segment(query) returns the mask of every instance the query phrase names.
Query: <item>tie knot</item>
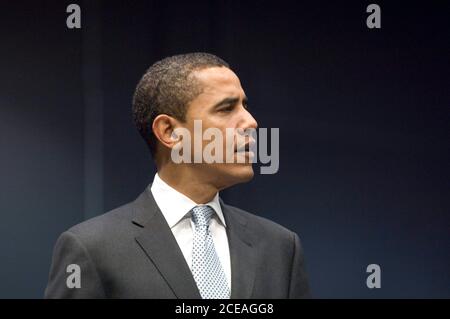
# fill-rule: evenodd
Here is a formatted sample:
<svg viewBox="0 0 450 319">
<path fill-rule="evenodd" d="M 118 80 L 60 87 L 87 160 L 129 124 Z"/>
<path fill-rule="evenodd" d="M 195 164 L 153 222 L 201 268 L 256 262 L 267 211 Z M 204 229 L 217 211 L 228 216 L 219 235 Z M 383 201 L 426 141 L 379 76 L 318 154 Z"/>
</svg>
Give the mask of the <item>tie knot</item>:
<svg viewBox="0 0 450 319">
<path fill-rule="evenodd" d="M 208 226 L 211 218 L 215 211 L 212 207 L 205 205 L 201 205 L 203 206 L 195 206 L 192 210 L 192 219 L 196 227 L 201 226 Z"/>
</svg>

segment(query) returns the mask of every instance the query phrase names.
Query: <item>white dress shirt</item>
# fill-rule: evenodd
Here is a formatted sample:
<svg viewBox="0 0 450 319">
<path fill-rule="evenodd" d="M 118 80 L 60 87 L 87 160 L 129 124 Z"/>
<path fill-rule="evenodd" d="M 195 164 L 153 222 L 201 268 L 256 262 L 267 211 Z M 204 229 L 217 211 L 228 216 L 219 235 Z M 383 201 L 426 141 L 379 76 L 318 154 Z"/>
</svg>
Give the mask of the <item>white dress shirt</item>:
<svg viewBox="0 0 450 319">
<path fill-rule="evenodd" d="M 193 239 L 194 224 L 191 218 L 191 209 L 198 205 L 188 197 L 174 189 L 162 180 L 156 172 L 151 188 L 151 191 L 156 202 L 168 224 L 182 252 L 187 263 L 192 271 L 192 261 Z M 209 229 L 212 236 L 215 248 L 227 279 L 229 287 L 231 291 L 231 269 L 229 248 L 225 221 L 219 201 L 219 193 L 217 193 L 211 202 L 204 204 L 211 206 L 216 213 L 211 219 Z"/>
</svg>

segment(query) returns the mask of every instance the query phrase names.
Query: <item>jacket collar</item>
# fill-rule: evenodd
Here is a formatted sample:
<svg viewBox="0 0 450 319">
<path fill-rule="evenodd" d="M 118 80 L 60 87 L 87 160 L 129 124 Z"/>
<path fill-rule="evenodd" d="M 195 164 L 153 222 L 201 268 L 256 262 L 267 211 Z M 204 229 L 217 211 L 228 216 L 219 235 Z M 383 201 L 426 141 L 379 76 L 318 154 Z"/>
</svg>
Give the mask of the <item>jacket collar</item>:
<svg viewBox="0 0 450 319">
<path fill-rule="evenodd" d="M 149 187 L 132 203 L 133 209 L 133 223 L 141 228 L 140 234 L 136 237 L 136 241 L 156 267 L 177 298 L 184 299 L 196 299 L 201 297 L 189 267 L 170 228 L 155 201 Z M 250 298 L 253 289 L 256 267 L 256 255 L 255 241 L 247 226 L 248 221 L 246 217 L 236 212 L 234 208 L 227 205 L 220 199 L 223 214 L 227 225 L 226 229 L 228 238 L 230 254 L 232 279 L 231 298 Z"/>
</svg>

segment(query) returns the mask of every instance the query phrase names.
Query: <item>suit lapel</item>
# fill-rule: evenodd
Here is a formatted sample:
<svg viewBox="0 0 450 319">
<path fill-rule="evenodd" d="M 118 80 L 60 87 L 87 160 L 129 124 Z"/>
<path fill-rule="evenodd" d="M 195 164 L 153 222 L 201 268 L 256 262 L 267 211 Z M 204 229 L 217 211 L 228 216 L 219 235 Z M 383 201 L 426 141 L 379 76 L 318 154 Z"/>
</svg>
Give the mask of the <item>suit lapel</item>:
<svg viewBox="0 0 450 319">
<path fill-rule="evenodd" d="M 136 238 L 137 242 L 160 273 L 177 298 L 184 299 L 201 299 L 200 295 L 194 279 L 175 238 L 157 205 L 148 187 L 133 203 L 134 213 L 133 223 L 142 228 L 141 232 Z M 221 205 L 227 225 L 226 229 L 229 244 L 232 280 L 231 299 L 244 299 L 251 298 L 252 294 L 257 266 L 255 242 L 247 228 L 247 220 L 233 211 L 232 207 L 226 205 L 220 200 Z"/>
<path fill-rule="evenodd" d="M 227 226 L 227 233 L 229 244 L 231 264 L 232 283 L 231 292 L 231 299 L 246 299 L 251 298 L 255 279 L 255 273 L 257 268 L 256 261 L 257 254 L 254 246 L 255 242 L 247 228 L 247 220 L 241 216 L 234 212 L 232 208 L 224 204 L 222 200 L 220 200 Z"/>
<path fill-rule="evenodd" d="M 171 289 L 177 298 L 184 299 L 188 299 L 201 298 L 192 274 L 176 241 L 167 223 L 159 209 L 150 190 L 147 188 L 138 198 L 133 204 L 135 212 L 133 222 L 135 224 L 142 227 L 141 233 L 135 239 L 156 267 Z"/>
</svg>

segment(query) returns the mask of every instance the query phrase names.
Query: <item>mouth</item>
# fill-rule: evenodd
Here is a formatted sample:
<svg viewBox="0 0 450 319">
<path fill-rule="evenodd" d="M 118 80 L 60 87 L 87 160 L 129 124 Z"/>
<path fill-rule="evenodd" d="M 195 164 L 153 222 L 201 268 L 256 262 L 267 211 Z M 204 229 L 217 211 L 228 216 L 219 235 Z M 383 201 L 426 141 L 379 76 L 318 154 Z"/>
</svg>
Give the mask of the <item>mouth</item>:
<svg viewBox="0 0 450 319">
<path fill-rule="evenodd" d="M 246 144 L 238 148 L 236 146 L 235 152 L 240 153 L 245 152 L 249 152 L 250 147 L 249 144 Z"/>
<path fill-rule="evenodd" d="M 256 142 L 253 140 L 239 147 L 236 146 L 235 148 L 235 152 L 238 153 L 249 153 L 250 151 L 250 147 Z"/>
</svg>

